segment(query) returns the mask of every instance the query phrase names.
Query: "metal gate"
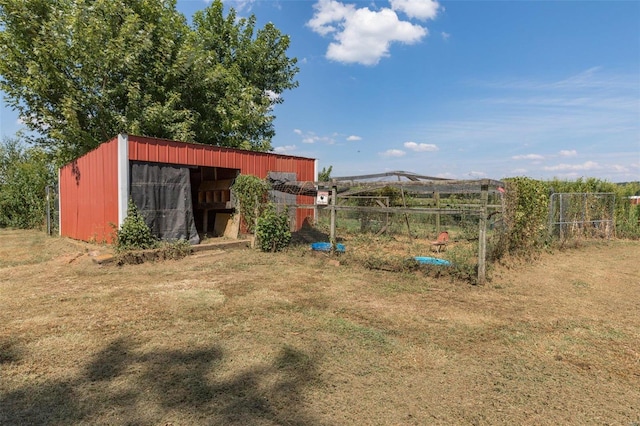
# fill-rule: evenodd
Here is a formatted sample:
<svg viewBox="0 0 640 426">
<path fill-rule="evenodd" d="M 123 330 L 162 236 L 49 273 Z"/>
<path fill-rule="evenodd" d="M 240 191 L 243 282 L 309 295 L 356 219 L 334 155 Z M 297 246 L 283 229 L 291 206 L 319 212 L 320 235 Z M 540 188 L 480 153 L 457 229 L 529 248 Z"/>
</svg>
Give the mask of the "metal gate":
<svg viewBox="0 0 640 426">
<path fill-rule="evenodd" d="M 550 196 L 549 209 L 549 234 L 563 240 L 580 237 L 595 238 L 610 238 L 614 232 L 614 225 L 615 193 L 555 193 Z"/>
</svg>

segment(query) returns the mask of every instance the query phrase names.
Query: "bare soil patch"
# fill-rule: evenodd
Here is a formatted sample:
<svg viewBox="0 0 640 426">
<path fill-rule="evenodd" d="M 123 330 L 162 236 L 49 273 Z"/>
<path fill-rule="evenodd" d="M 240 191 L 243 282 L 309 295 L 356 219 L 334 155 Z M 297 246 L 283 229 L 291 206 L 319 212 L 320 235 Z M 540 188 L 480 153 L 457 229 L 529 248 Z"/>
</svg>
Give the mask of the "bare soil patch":
<svg viewBox="0 0 640 426">
<path fill-rule="evenodd" d="M 182 260 L 120 266 L 95 264 L 89 255 L 106 249 L 33 233 L 0 229 L 0 424 L 191 424 L 323 425 L 348 424 L 394 425 L 401 424 L 640 424 L 640 242 L 609 241 L 543 255 L 535 261 L 494 269 L 490 283 L 482 287 L 410 273 L 372 271 L 355 265 L 329 266 L 327 257 L 300 248 L 273 255 L 249 250 L 201 252 Z"/>
</svg>

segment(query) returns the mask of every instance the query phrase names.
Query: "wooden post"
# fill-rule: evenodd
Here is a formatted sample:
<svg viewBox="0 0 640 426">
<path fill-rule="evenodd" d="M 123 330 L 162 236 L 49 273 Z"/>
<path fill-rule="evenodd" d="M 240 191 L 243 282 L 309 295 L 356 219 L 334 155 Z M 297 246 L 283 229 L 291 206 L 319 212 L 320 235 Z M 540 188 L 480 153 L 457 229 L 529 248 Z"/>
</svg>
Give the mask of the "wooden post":
<svg viewBox="0 0 640 426">
<path fill-rule="evenodd" d="M 481 206 L 482 204 L 481 214 L 479 222 L 479 235 L 478 258 L 478 284 L 483 285 L 486 280 L 486 247 L 487 215 L 488 193 L 488 184 L 483 183 L 481 187 Z"/>
<path fill-rule="evenodd" d="M 564 241 L 564 199 L 563 194 L 560 194 L 559 197 L 560 204 L 559 211 L 559 224 L 560 222 L 559 235 L 560 241 Z"/>
<path fill-rule="evenodd" d="M 406 225 L 407 225 L 408 233 L 409 238 L 412 238 L 409 219 L 407 214 L 406 213 L 404 214 Z M 400 187 L 403 204 L 403 206 L 406 210 L 406 203 L 405 196 L 402 184 Z M 400 176 L 398 176 L 398 181 L 400 181 Z"/>
<path fill-rule="evenodd" d="M 254 211 L 253 235 L 251 239 L 251 249 L 255 249 L 257 244 L 256 239 L 257 241 L 257 236 L 256 232 L 259 213 L 259 200 L 257 196 L 255 196 L 254 199 L 255 204 Z"/>
<path fill-rule="evenodd" d="M 441 216 L 439 212 L 435 214 L 435 233 L 437 237 L 440 233 L 440 222 Z M 438 192 L 434 192 L 435 206 L 438 210 L 440 207 L 440 193 Z"/>
<path fill-rule="evenodd" d="M 330 242 L 332 246 L 332 250 L 335 246 L 336 242 L 336 210 L 335 208 L 337 200 L 336 201 L 337 195 L 337 190 L 336 186 L 332 186 L 331 195 L 330 219 Z"/>
<path fill-rule="evenodd" d="M 554 209 L 554 194 L 552 191 L 549 197 L 548 212 L 548 234 L 549 238 L 553 238 L 554 225 L 553 227 Z M 504 212 L 505 211 L 504 206 L 504 200 L 503 202 L 503 206 L 502 211 Z"/>
<path fill-rule="evenodd" d="M 386 214 L 386 220 L 384 228 L 377 234 L 382 234 L 383 232 L 387 232 L 387 231 L 389 228 L 389 221 L 390 215 L 388 211 Z M 385 204 L 387 208 L 390 206 L 390 197 L 386 197 L 385 200 Z"/>
<path fill-rule="evenodd" d="M 51 221 L 50 200 L 50 187 L 46 185 L 46 219 L 47 235 L 50 236 L 51 234 Z"/>
</svg>

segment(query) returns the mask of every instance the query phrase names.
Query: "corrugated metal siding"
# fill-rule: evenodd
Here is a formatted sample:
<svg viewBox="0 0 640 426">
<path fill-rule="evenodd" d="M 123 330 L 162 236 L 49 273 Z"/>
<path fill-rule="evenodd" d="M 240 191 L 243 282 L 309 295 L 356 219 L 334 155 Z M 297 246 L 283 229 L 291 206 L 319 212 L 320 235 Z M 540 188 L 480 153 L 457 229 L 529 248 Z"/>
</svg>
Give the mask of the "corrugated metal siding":
<svg viewBox="0 0 640 426">
<path fill-rule="evenodd" d="M 269 171 L 280 172 L 295 172 L 299 181 L 315 181 L 314 170 L 315 160 L 307 158 L 255 152 L 172 141 L 168 140 L 129 135 L 129 160 L 211 167 L 219 167 L 237 169 L 243 174 L 251 174 L 265 179 Z M 298 230 L 306 217 L 313 217 L 313 209 L 298 209 L 296 216 Z M 298 196 L 298 204 L 314 204 L 313 197 Z"/>
<path fill-rule="evenodd" d="M 211 167 L 220 167 L 240 169 L 241 173 L 254 175 L 262 178 L 266 178 L 268 171 L 295 172 L 299 181 L 315 181 L 314 170 L 314 159 L 281 155 L 277 154 L 246 151 L 212 146 L 194 144 L 129 135 L 129 159 L 135 161 L 143 161 Z"/>
<path fill-rule="evenodd" d="M 111 242 L 113 230 L 109 223 L 117 224 L 118 220 L 117 137 L 102 144 L 96 149 L 61 168 L 59 177 L 60 195 L 60 231 L 61 235 L 76 239 L 87 241 L 91 240 Z"/>
</svg>

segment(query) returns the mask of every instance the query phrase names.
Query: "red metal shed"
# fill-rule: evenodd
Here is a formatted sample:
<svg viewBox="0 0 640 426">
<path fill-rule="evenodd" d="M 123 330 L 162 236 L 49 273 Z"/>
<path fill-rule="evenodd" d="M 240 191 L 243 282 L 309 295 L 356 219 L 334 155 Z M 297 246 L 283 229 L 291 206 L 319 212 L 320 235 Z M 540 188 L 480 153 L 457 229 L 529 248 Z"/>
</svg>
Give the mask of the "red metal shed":
<svg viewBox="0 0 640 426">
<path fill-rule="evenodd" d="M 249 151 L 130 135 L 120 134 L 92 151 L 62 167 L 59 171 L 60 234 L 77 240 L 111 242 L 116 227 L 122 224 L 127 213 L 127 202 L 131 196 L 139 208 L 159 202 L 165 207 L 172 203 L 184 204 L 187 209 L 192 208 L 194 226 L 200 234 L 208 225 L 209 212 L 217 213 L 228 212 L 232 209 L 229 187 L 238 174 L 247 174 L 265 178 L 271 173 L 287 176 L 288 180 L 315 181 L 317 174 L 317 163 L 315 159 Z M 295 228 L 299 229 L 306 218 L 314 215 L 314 208 L 296 208 Z M 168 211 L 175 207 L 171 207 L 158 214 L 171 223 L 184 210 Z M 310 205 L 314 203 L 314 197 L 297 196 L 294 203 Z M 170 189 L 171 185 L 183 191 L 179 194 Z"/>
</svg>

